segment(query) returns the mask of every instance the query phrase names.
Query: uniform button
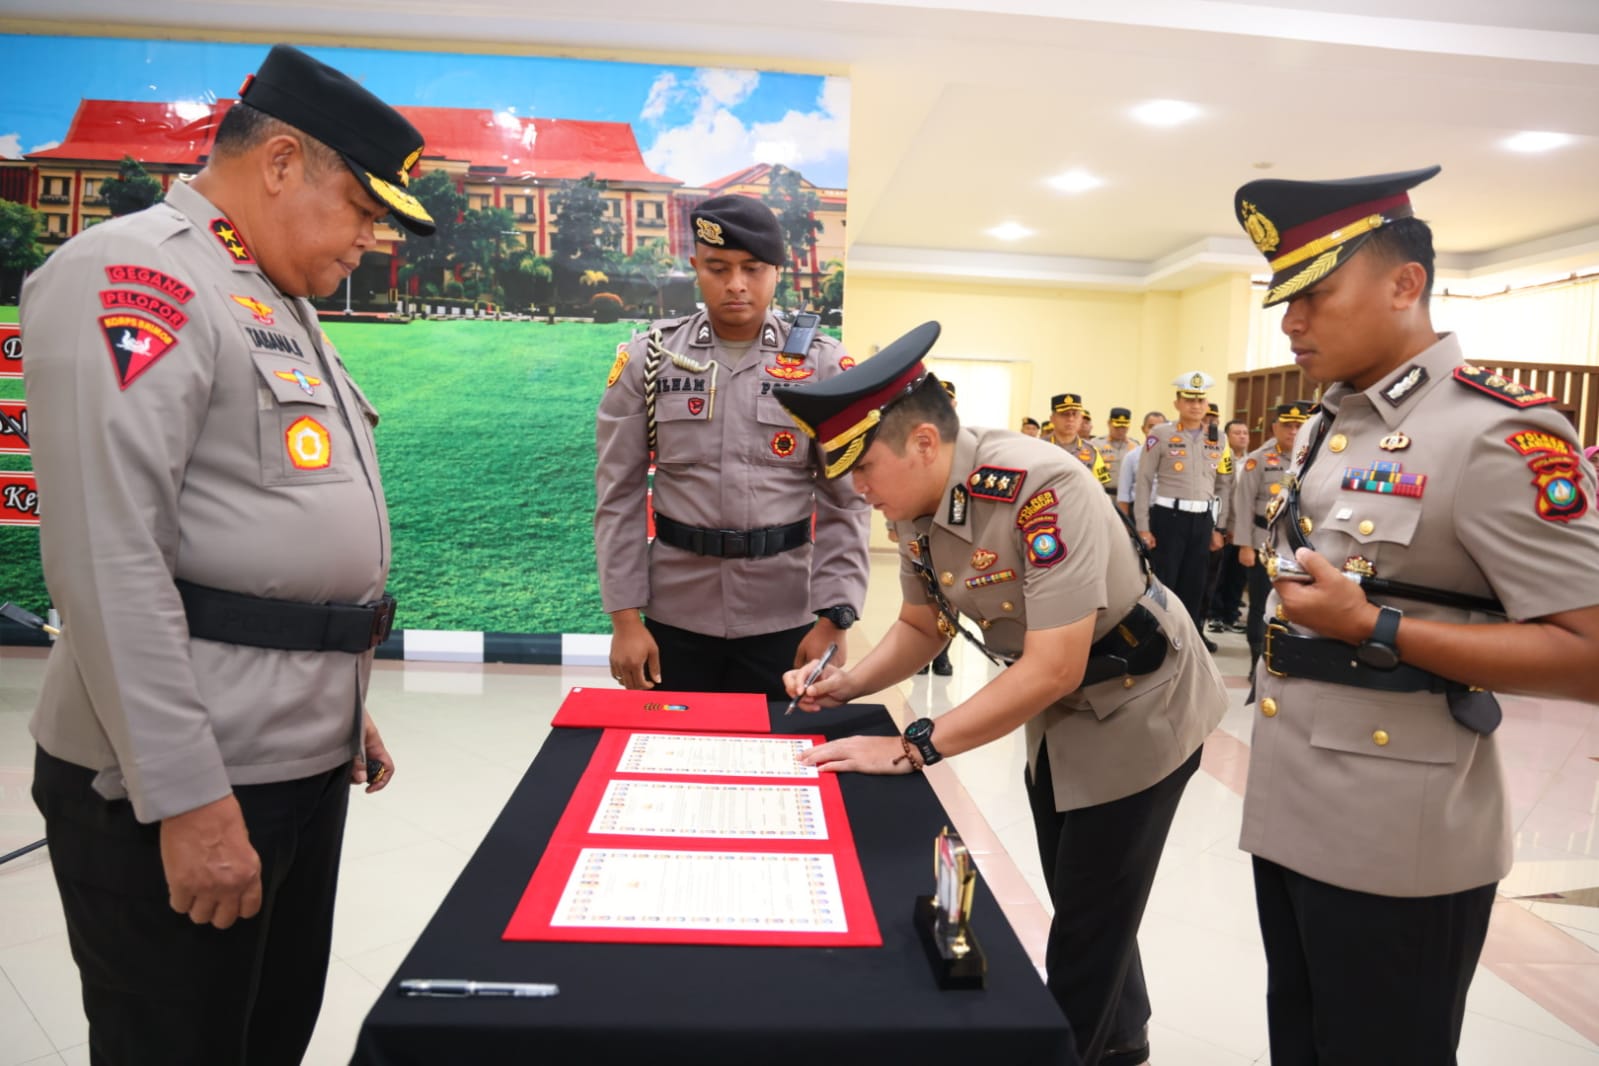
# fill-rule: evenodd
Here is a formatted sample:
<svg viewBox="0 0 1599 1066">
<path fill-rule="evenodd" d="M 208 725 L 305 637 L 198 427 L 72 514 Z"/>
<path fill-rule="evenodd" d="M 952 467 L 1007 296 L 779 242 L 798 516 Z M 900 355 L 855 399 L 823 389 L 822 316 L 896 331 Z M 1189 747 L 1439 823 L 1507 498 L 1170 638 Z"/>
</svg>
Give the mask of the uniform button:
<svg viewBox="0 0 1599 1066">
<path fill-rule="evenodd" d="M 1184 462 L 1178 461 L 1173 464 L 1173 468 L 1175 472 L 1181 472 L 1185 469 Z"/>
<path fill-rule="evenodd" d="M 1347 437 L 1340 433 L 1332 436 L 1328 443 L 1329 450 L 1335 453 L 1340 453 L 1347 447 L 1348 441 Z"/>
<path fill-rule="evenodd" d="M 1314 528 L 1312 520 L 1307 516 L 1302 516 L 1299 520 L 1299 527 L 1301 531 L 1305 536 L 1309 536 L 1313 532 Z"/>
<path fill-rule="evenodd" d="M 1136 680 L 1133 676 L 1129 675 L 1124 677 L 1123 682 L 1123 687 L 1129 689 L 1133 687 L 1136 684 Z"/>
<path fill-rule="evenodd" d="M 1384 730 L 1378 728 L 1372 735 L 1373 742 L 1378 746 L 1386 746 L 1389 742 L 1390 738 L 1388 733 Z"/>
<path fill-rule="evenodd" d="M 1359 532 L 1363 535 L 1369 536 L 1374 532 L 1375 528 L 1374 522 L 1368 519 L 1360 522 L 1358 528 Z"/>
<path fill-rule="evenodd" d="M 954 577 L 951 572 L 945 571 L 940 576 L 940 582 L 945 586 L 951 586 L 954 581 Z"/>
<path fill-rule="evenodd" d="M 1270 718 L 1275 717 L 1278 712 L 1278 704 L 1273 698 L 1267 697 L 1261 700 L 1260 709 L 1263 716 Z"/>
<path fill-rule="evenodd" d="M 980 628 L 985 631 L 991 627 L 992 623 L 989 619 L 984 618 L 977 621 Z"/>
<path fill-rule="evenodd" d="M 1012 601 L 1004 601 L 1001 605 L 1001 609 L 1006 612 L 1011 612 L 1014 608 Z"/>
</svg>

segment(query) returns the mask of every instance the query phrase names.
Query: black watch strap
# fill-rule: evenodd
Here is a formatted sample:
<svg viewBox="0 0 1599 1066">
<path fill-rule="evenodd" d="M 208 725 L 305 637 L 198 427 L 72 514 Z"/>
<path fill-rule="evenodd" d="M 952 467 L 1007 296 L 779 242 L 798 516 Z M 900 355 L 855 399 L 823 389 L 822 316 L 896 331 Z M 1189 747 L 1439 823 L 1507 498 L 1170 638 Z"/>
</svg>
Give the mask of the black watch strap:
<svg viewBox="0 0 1599 1066">
<path fill-rule="evenodd" d="M 920 718 L 911 723 L 904 732 L 903 739 L 914 747 L 920 756 L 924 766 L 931 765 L 940 761 L 943 757 L 931 740 L 934 723 L 930 718 Z"/>
<path fill-rule="evenodd" d="M 1397 650 L 1397 634 L 1403 615 L 1399 609 L 1388 606 L 1380 606 L 1378 617 L 1373 630 L 1368 640 Z"/>
<path fill-rule="evenodd" d="M 814 612 L 820 617 L 825 618 L 840 630 L 847 630 L 857 621 L 858 616 L 854 609 L 847 605 L 840 605 Z"/>
</svg>

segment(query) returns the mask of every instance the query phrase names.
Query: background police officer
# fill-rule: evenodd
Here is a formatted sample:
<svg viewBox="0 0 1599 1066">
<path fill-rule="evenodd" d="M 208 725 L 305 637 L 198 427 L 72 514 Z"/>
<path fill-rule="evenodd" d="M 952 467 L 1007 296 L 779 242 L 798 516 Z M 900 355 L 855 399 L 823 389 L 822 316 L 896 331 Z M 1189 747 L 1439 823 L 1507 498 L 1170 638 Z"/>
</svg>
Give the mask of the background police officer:
<svg viewBox="0 0 1599 1066">
<path fill-rule="evenodd" d="M 1124 407 L 1112 407 L 1109 412 L 1106 436 L 1090 441 L 1099 451 L 1106 470 L 1108 480 L 1105 485 L 1106 492 L 1114 497 L 1119 487 L 1123 461 L 1137 454 L 1139 444 L 1128 437 L 1131 420 L 1131 411 Z"/>
<path fill-rule="evenodd" d="M 1465 364 L 1457 338 L 1434 331 L 1427 306 L 1434 276 L 1431 231 L 1414 217 L 1408 190 L 1439 171 L 1431 169 L 1328 182 L 1256 181 L 1239 188 L 1233 203 L 1241 223 L 1273 267 L 1266 304 L 1288 303 L 1282 323 L 1303 373 L 1326 386 L 1320 409 L 1299 431 L 1294 461 L 1267 535 L 1277 578 L 1261 667 L 1241 843 L 1254 857 L 1257 902 L 1268 963 L 1268 1011 L 1272 1064 L 1453 1063 L 1471 982 L 1493 907 L 1495 884 L 1512 865 L 1510 814 L 1494 732 L 1500 714 L 1492 689 L 1592 702 L 1599 689 L 1599 519 L 1589 498 L 1595 480 L 1553 399 Z"/>
<path fill-rule="evenodd" d="M 218 127 L 206 167 L 191 183 L 174 183 L 162 204 L 88 229 L 58 250 L 26 283 L 21 306 L 35 462 L 44 509 L 40 540 L 48 589 L 64 623 L 46 670 L 32 729 L 39 745 L 34 783 L 81 981 L 93 1062 L 298 1063 L 314 1029 L 326 976 L 348 781 L 384 787 L 394 766 L 363 706 L 374 646 L 387 631 L 393 601 L 379 601 L 389 565 L 389 529 L 371 430 L 377 416 L 342 366 L 305 297 L 330 295 L 374 244 L 373 225 L 388 214 L 418 235 L 432 232 L 432 220 L 405 188 L 423 142 L 409 122 L 347 77 L 291 48 L 275 47 Z"/>
<path fill-rule="evenodd" d="M 1049 985 L 1070 1022 L 1083 1063 L 1132 1066 L 1148 1060 L 1149 1000 L 1135 937 L 1176 805 L 1199 760 L 1199 746 L 1226 709 L 1221 681 L 1184 610 L 1146 573 L 1124 522 L 1086 467 L 1051 445 L 1007 432 L 964 428 L 920 363 L 938 332 L 929 322 L 835 382 L 785 391 L 782 402 L 827 445 L 825 460 L 834 477 L 848 473 L 866 497 L 899 525 L 903 603 L 898 619 L 868 656 L 846 673 L 832 668 L 803 695 L 805 710 L 865 696 L 903 680 L 932 655 L 963 614 L 990 654 L 1012 666 L 937 720 L 919 719 L 900 737 L 850 737 L 814 748 L 805 761 L 836 771 L 903 774 L 1025 728 L 1029 770 L 1026 782 L 1054 912 L 1047 954 Z M 800 695 L 809 667 L 787 674 L 788 692 Z"/>
<path fill-rule="evenodd" d="M 612 620 L 611 671 L 628 688 L 664 687 L 676 691 L 761 691 L 781 699 L 780 673 L 838 643 L 840 662 L 847 658 L 845 633 L 862 607 L 866 583 L 869 510 L 847 484 L 817 477 L 811 443 L 782 411 L 776 393 L 803 381 L 824 381 L 853 363 L 833 339 L 786 323 L 769 309 L 785 254 L 781 228 L 769 207 L 746 196 L 721 196 L 704 201 L 690 216 L 696 238 L 694 266 L 705 309 L 688 317 L 661 322 L 619 349 L 598 411 L 595 532 L 602 601 Z M 656 471 L 652 489 L 657 539 L 647 541 L 645 488 L 652 450 Z"/>
<path fill-rule="evenodd" d="M 1302 401 L 1278 405 L 1275 409 L 1270 439 L 1258 449 L 1249 453 L 1236 468 L 1232 515 L 1239 562 L 1247 574 L 1248 608 L 1245 631 L 1251 655 L 1250 675 L 1252 679 L 1261 653 L 1264 636 L 1264 609 L 1271 588 L 1263 561 L 1257 557 L 1256 546 L 1264 543 L 1268 509 L 1282 492 L 1282 484 L 1290 465 L 1297 431 L 1307 418 L 1311 405 Z M 1246 703 L 1254 702 L 1253 687 Z"/>
<path fill-rule="evenodd" d="M 1097 447 L 1081 432 L 1084 410 L 1081 395 L 1072 393 L 1063 393 L 1052 397 L 1053 443 L 1075 457 L 1089 469 L 1102 486 L 1109 483 L 1109 474 L 1106 464 Z"/>
</svg>

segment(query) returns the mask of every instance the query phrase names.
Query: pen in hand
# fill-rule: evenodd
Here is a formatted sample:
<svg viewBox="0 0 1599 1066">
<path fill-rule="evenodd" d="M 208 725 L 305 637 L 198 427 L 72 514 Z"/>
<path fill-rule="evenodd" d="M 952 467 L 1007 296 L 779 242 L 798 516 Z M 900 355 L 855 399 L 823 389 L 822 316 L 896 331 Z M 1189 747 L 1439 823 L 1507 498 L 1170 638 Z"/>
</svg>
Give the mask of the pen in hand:
<svg viewBox="0 0 1599 1066">
<path fill-rule="evenodd" d="M 836 642 L 830 643 L 824 654 L 802 687 L 800 693 L 793 697 L 785 710 L 784 715 L 789 715 L 794 710 L 801 695 L 822 676 L 825 669 L 837 651 L 838 646 Z"/>
</svg>

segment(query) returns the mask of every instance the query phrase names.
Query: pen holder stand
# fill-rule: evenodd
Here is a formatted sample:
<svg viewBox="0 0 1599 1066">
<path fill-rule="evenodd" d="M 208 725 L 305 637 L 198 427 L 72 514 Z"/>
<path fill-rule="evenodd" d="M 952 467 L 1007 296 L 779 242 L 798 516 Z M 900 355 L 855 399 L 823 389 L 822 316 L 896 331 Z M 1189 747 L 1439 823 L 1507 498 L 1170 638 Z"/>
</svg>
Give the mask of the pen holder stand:
<svg viewBox="0 0 1599 1066">
<path fill-rule="evenodd" d="M 939 987 L 946 990 L 981 989 L 986 986 L 986 958 L 969 925 L 963 922 L 958 930 L 941 930 L 936 899 L 932 896 L 918 896 L 915 900 L 913 923 L 921 940 Z"/>
</svg>

